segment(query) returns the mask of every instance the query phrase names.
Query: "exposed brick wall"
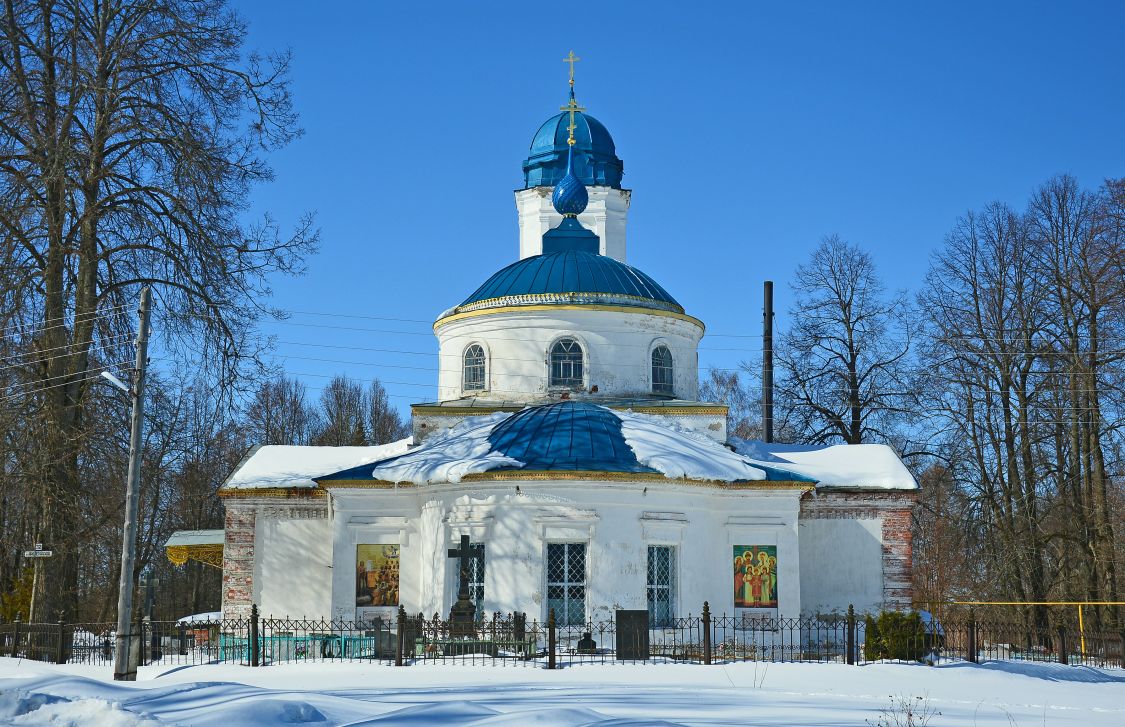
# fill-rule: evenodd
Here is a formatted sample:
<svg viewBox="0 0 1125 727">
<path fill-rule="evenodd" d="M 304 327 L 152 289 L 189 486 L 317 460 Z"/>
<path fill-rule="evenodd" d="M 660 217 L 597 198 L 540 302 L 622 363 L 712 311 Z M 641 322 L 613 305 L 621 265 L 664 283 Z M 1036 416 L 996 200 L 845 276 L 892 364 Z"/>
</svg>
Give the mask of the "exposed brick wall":
<svg viewBox="0 0 1125 727">
<path fill-rule="evenodd" d="M 802 500 L 800 515 L 801 519 L 877 519 L 881 521 L 883 598 L 885 609 L 909 609 L 912 603 L 912 511 L 917 496 L 916 491 L 886 490 L 861 491 L 821 490 L 807 494 Z"/>
<path fill-rule="evenodd" d="M 225 618 L 248 617 L 253 602 L 256 528 L 261 518 L 278 519 L 323 519 L 328 517 L 328 506 L 325 498 L 302 497 L 279 500 L 275 498 L 226 498 L 224 502 L 225 510 L 222 594 L 222 611 Z"/>
<path fill-rule="evenodd" d="M 225 506 L 222 594 L 222 611 L 225 618 L 248 617 L 252 603 L 256 514 L 255 508 L 251 505 L 236 504 L 228 501 Z"/>
</svg>

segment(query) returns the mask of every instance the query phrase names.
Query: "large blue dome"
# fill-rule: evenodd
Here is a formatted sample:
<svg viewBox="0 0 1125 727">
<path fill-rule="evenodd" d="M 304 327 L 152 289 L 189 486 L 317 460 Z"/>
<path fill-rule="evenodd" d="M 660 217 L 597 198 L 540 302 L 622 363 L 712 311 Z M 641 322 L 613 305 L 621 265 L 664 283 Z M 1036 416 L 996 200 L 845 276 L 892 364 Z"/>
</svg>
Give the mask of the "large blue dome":
<svg viewBox="0 0 1125 727">
<path fill-rule="evenodd" d="M 522 462 L 526 471 L 587 471 L 641 473 L 658 473 L 655 469 L 642 465 L 624 438 L 621 419 L 607 408 L 587 403 L 573 402 L 560 402 L 525 409 L 500 423 L 490 432 L 488 439 L 493 449 Z"/>
<path fill-rule="evenodd" d="M 497 272 L 460 304 L 457 309 L 484 307 L 485 301 L 494 301 L 499 305 L 546 303 L 575 304 L 615 303 L 662 309 L 682 313 L 683 309 L 673 297 L 644 272 L 609 257 L 581 250 L 564 250 L 521 259 Z"/>
<path fill-rule="evenodd" d="M 587 186 L 604 186 L 620 188 L 623 172 L 623 162 L 616 156 L 615 145 L 607 129 L 593 117 L 581 112 L 575 112 L 575 151 L 573 163 L 575 176 Z M 566 175 L 567 167 L 569 112 L 563 112 L 548 119 L 535 134 L 531 144 L 528 157 L 523 163 L 525 188 L 540 186 L 554 186 Z"/>
</svg>

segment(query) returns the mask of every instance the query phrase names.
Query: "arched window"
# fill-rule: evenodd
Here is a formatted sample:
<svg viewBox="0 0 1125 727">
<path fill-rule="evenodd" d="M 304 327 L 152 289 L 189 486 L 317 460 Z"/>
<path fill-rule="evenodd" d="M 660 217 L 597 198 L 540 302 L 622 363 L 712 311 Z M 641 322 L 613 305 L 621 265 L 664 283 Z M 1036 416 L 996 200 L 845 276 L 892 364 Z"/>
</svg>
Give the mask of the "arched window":
<svg viewBox="0 0 1125 727">
<path fill-rule="evenodd" d="M 565 338 L 556 342 L 553 346 L 550 353 L 550 369 L 549 384 L 553 387 L 579 387 L 583 385 L 583 352 L 579 343 L 573 339 Z"/>
<path fill-rule="evenodd" d="M 665 346 L 661 345 L 654 348 L 651 355 L 652 379 L 652 393 L 673 395 L 673 360 L 670 350 Z"/>
<path fill-rule="evenodd" d="M 468 391 L 485 389 L 486 359 L 483 348 L 479 345 L 474 344 L 466 348 L 463 359 L 463 390 Z"/>
</svg>

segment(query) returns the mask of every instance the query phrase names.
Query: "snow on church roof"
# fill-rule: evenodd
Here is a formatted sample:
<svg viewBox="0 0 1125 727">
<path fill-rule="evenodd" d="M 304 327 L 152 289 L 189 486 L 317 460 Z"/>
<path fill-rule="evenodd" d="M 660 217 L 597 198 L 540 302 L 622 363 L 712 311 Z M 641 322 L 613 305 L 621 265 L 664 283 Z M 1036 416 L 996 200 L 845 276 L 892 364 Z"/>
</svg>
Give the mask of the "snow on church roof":
<svg viewBox="0 0 1125 727">
<path fill-rule="evenodd" d="M 412 437 L 406 438 L 389 444 L 374 446 L 313 446 L 263 445 L 251 450 L 223 485 L 223 490 L 242 490 L 276 488 L 316 488 L 313 478 L 359 465 L 385 459 L 405 452 L 412 442 Z"/>
<path fill-rule="evenodd" d="M 732 482 L 761 480 L 814 482 L 809 477 L 766 463 L 755 463 L 706 437 L 683 429 L 673 422 L 657 416 L 616 411 L 586 402 L 567 401 L 527 408 L 515 414 L 503 413 L 469 418 L 415 450 L 386 460 L 357 467 L 316 479 L 323 486 L 331 486 L 333 481 L 370 479 L 421 484 L 459 481 L 468 474 L 492 471 L 631 473 L 690 479 Z"/>
<path fill-rule="evenodd" d="M 767 443 L 757 440 L 743 440 L 731 436 L 731 443 L 738 452 L 756 461 L 768 463 L 803 474 L 818 481 L 818 487 L 869 489 L 919 489 L 915 479 L 891 447 L 879 444 L 835 445 L 806 445 Z"/>
</svg>

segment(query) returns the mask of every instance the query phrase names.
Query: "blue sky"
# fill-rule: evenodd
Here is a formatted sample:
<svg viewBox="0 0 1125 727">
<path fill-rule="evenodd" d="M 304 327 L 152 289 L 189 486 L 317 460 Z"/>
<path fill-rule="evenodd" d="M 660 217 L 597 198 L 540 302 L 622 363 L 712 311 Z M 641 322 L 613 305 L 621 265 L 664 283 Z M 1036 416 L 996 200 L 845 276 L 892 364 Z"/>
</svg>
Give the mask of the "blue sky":
<svg viewBox="0 0 1125 727">
<path fill-rule="evenodd" d="M 758 3 L 494 3 L 234 2 L 250 23 L 249 49 L 293 51 L 293 91 L 306 135 L 272 159 L 278 179 L 254 192 L 253 205 L 291 223 L 304 210 L 316 211 L 323 245 L 303 279 L 275 281 L 275 306 L 306 313 L 265 328 L 279 339 L 277 360 L 316 391 L 333 373 L 382 378 L 401 407 L 435 395 L 436 344 L 428 323 L 518 256 L 518 231 L 512 191 L 522 185 L 521 165 L 534 131 L 566 100 L 566 51 L 576 51 L 578 100 L 611 131 L 625 165 L 624 186 L 634 190 L 628 230 L 629 262 L 649 273 L 709 328 L 700 353 L 701 366 L 735 367 L 759 348 L 761 280 L 775 280 L 780 326 L 791 298 L 787 280 L 824 234 L 836 233 L 870 251 L 889 287 L 918 290 L 932 252 L 960 214 L 996 199 L 1021 207 L 1035 186 L 1055 173 L 1070 172 L 1088 187 L 1125 174 L 1125 63 L 1121 55 L 1125 2 Z"/>
</svg>

